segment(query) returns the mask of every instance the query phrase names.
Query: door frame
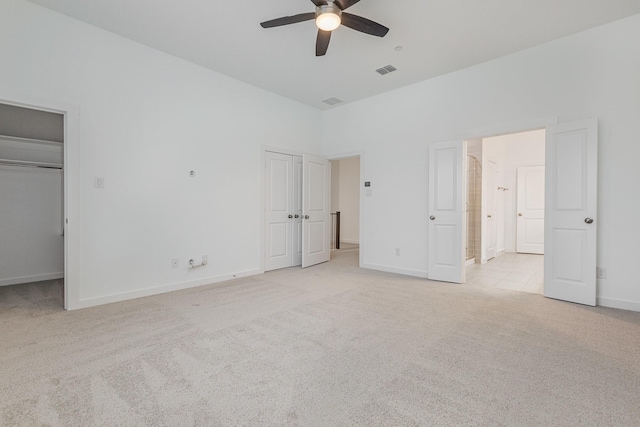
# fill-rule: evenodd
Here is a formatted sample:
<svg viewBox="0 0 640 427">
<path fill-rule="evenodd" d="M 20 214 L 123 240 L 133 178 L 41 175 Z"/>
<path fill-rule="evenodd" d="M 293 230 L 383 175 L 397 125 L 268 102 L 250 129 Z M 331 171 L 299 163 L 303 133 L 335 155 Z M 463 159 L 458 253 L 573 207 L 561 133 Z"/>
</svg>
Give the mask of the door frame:
<svg viewBox="0 0 640 427">
<path fill-rule="evenodd" d="M 81 308 L 80 301 L 80 235 L 81 218 L 80 211 L 80 186 L 79 113 L 79 106 L 61 101 L 45 99 L 0 91 L 0 103 L 21 107 L 62 114 L 64 123 L 63 158 L 63 186 L 64 250 L 64 310 L 71 310 Z"/>
<path fill-rule="evenodd" d="M 345 159 L 357 157 L 359 158 L 359 235 L 359 268 L 365 268 L 365 254 L 366 248 L 365 241 L 366 237 L 365 232 L 365 192 L 363 191 L 366 174 L 365 173 L 365 150 L 359 150 L 355 151 L 343 152 L 325 156 L 330 161 Z"/>
</svg>

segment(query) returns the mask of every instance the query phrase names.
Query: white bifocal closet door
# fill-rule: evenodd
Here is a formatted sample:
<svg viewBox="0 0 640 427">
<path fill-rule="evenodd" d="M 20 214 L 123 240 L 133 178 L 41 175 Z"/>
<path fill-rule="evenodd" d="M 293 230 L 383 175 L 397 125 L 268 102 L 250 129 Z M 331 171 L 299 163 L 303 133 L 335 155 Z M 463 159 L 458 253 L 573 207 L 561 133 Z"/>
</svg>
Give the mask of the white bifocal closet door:
<svg viewBox="0 0 640 427">
<path fill-rule="evenodd" d="M 597 223 L 597 161 L 598 131 L 596 118 L 547 127 L 546 136 L 546 160 L 547 178 L 545 188 L 545 247 L 544 296 L 592 306 L 596 305 L 596 245 Z"/>
<path fill-rule="evenodd" d="M 330 164 L 327 159 L 305 154 L 303 158 L 303 234 L 302 243 L 303 247 L 302 258 L 302 268 L 328 261 L 330 257 L 330 238 L 331 228 L 330 205 Z"/>
<path fill-rule="evenodd" d="M 465 279 L 465 269 L 463 260 L 465 256 L 465 210 L 463 206 L 464 194 L 464 173 L 463 160 L 466 156 L 465 145 L 463 141 L 431 143 L 429 149 L 429 212 L 430 210 L 428 233 L 428 263 L 429 267 L 428 279 L 458 283 L 463 283 Z"/>
<path fill-rule="evenodd" d="M 301 157 L 270 152 L 266 152 L 265 167 L 265 203 L 266 207 L 265 218 L 265 271 L 300 265 L 301 260 L 300 254 L 300 231 L 299 222 L 301 218 L 301 212 L 297 210 L 300 205 L 300 182 L 301 174 L 300 169 Z"/>
</svg>

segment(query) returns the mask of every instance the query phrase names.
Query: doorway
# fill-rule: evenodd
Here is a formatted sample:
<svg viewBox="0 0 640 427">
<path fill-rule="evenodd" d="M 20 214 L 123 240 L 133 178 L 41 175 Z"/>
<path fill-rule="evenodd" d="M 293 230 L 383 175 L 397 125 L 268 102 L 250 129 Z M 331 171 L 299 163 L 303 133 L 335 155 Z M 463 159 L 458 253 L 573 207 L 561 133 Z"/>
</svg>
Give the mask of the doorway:
<svg viewBox="0 0 640 427">
<path fill-rule="evenodd" d="M 467 282 L 481 286 L 543 294 L 544 271 L 544 175 L 545 153 L 545 130 L 541 129 L 478 139 L 467 142 L 467 155 L 479 166 L 480 174 L 472 167 L 467 168 L 467 199 L 479 192 L 480 196 L 475 198 L 477 206 L 472 209 L 481 213 L 474 218 L 479 224 L 480 255 L 471 263 L 467 262 Z M 468 247 L 471 239 L 467 236 Z M 481 182 L 471 188 L 476 181 Z"/>
<path fill-rule="evenodd" d="M 358 250 L 360 246 L 360 156 L 356 156 L 331 160 L 331 201 L 332 223 L 332 250 Z"/>
<path fill-rule="evenodd" d="M 595 117 L 558 124 L 546 124 L 545 152 L 544 239 L 544 296 L 592 306 L 596 305 L 596 265 L 597 207 L 598 122 Z M 468 142 L 462 140 L 432 142 L 429 146 L 429 253 L 428 279 L 459 283 L 466 282 L 465 254 L 466 230 L 464 205 L 465 197 L 465 162 Z"/>
<path fill-rule="evenodd" d="M 65 303 L 64 281 L 65 271 L 64 204 L 65 185 L 63 173 L 65 144 L 64 114 L 5 103 L 0 103 L 0 218 L 0 239 L 7 243 L 0 248 L 0 291 L 4 296 L 3 300 L 26 307 L 30 305 L 63 307 Z"/>
</svg>

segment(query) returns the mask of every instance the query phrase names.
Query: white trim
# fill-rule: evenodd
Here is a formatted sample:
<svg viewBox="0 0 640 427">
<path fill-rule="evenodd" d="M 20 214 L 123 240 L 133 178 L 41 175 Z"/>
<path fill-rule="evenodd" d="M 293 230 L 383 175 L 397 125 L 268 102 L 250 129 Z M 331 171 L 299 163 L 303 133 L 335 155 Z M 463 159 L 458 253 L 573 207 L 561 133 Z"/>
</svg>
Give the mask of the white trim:
<svg viewBox="0 0 640 427">
<path fill-rule="evenodd" d="M 249 270 L 242 272 L 217 276 L 191 281 L 177 283 L 127 292 L 80 300 L 75 308 L 87 308 L 112 303 L 124 301 L 166 293 L 181 290 L 194 288 L 232 280 L 239 278 L 254 276 L 264 272 L 260 270 Z"/>
<path fill-rule="evenodd" d="M 358 244 L 358 245 L 360 244 L 359 240 L 351 239 L 341 239 L 340 243 Z"/>
<path fill-rule="evenodd" d="M 390 266 L 373 264 L 364 264 L 360 266 L 363 268 L 385 272 L 393 273 L 403 275 L 422 278 L 428 278 L 428 272 L 416 270 L 399 268 Z"/>
<path fill-rule="evenodd" d="M 37 275 L 6 279 L 0 279 L 0 286 L 8 286 L 20 284 L 52 280 L 61 279 L 65 277 L 63 271 L 58 273 L 53 273 Z"/>
<path fill-rule="evenodd" d="M 473 265 L 475 264 L 475 260 L 477 259 L 473 258 L 471 259 L 469 259 L 465 261 L 465 267 L 468 266 Z"/>
<path fill-rule="evenodd" d="M 63 114 L 64 118 L 64 202 L 65 234 L 64 261 L 65 265 L 64 270 L 64 306 L 66 310 L 79 309 L 80 299 L 80 269 L 81 263 L 80 238 L 81 234 L 80 187 L 79 182 L 80 174 L 79 114 L 80 106 L 55 100 L 39 98 L 0 90 L 0 103 Z"/>
<path fill-rule="evenodd" d="M 547 126 L 556 124 L 560 121 L 557 116 L 552 116 L 550 117 L 546 117 L 509 123 L 480 129 L 467 131 L 460 134 L 455 139 L 471 140 L 478 139 L 482 139 L 497 136 L 519 133 L 546 128 Z"/>
<path fill-rule="evenodd" d="M 614 298 L 602 297 L 597 297 L 597 305 L 604 307 L 640 312 L 640 302 L 635 301 L 623 300 Z"/>
</svg>

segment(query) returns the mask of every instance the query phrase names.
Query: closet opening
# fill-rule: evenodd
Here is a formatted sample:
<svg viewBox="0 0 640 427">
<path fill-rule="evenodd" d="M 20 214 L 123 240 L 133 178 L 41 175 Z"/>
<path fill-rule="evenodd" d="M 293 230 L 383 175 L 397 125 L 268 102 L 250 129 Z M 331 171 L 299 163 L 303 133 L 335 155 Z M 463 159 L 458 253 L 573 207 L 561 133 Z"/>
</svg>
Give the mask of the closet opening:
<svg viewBox="0 0 640 427">
<path fill-rule="evenodd" d="M 65 303 L 64 281 L 65 275 L 64 173 L 65 119 L 63 114 L 4 103 L 0 103 L 0 239 L 3 243 L 0 247 L 0 301 L 11 306 L 63 308 Z"/>
</svg>

